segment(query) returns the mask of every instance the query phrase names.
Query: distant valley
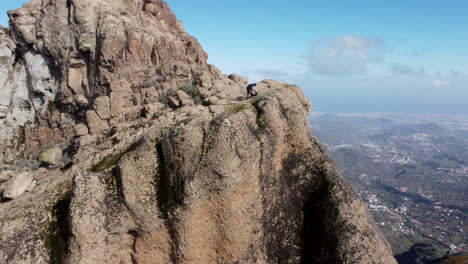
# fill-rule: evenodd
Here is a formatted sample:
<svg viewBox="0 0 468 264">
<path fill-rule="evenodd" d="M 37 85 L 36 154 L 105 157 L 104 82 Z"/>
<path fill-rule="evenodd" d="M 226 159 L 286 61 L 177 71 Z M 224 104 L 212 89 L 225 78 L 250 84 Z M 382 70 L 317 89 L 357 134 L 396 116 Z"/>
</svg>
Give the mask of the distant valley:
<svg viewBox="0 0 468 264">
<path fill-rule="evenodd" d="M 442 256 L 447 252 L 454 253 L 466 251 L 468 240 L 466 233 L 468 214 L 468 203 L 466 195 L 468 190 L 468 117 L 440 115 L 392 114 L 373 113 L 369 114 L 348 114 L 314 113 L 310 117 L 312 131 L 326 147 L 342 171 L 344 176 L 357 190 L 373 215 L 376 222 L 392 246 L 393 251 L 400 263 L 411 263 L 405 260 L 411 251 L 423 244 L 425 256 L 417 256 L 421 259 L 419 263 Z"/>
</svg>

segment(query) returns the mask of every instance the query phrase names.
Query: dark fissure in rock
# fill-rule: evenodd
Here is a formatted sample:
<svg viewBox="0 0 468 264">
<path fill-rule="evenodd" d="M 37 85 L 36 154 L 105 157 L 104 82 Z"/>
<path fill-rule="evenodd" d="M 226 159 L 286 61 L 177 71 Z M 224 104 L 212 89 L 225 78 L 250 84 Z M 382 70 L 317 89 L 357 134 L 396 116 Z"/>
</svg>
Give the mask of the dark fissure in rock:
<svg viewBox="0 0 468 264">
<path fill-rule="evenodd" d="M 337 245 L 336 237 L 331 234 L 327 233 L 327 220 L 326 215 L 330 212 L 326 211 L 331 209 L 328 202 L 328 195 L 329 183 L 325 180 L 316 191 L 315 191 L 308 196 L 304 204 L 304 210 L 303 208 L 304 218 L 302 232 L 303 245 L 301 263 L 305 264 L 324 263 L 335 263 L 333 259 L 330 259 L 336 249 Z"/>
<path fill-rule="evenodd" d="M 157 151 L 158 161 L 158 165 L 156 174 L 157 178 L 155 179 L 157 187 L 156 191 L 157 193 L 157 199 L 158 207 L 166 221 L 170 215 L 178 204 L 178 200 L 174 191 L 171 185 L 169 177 L 167 171 L 161 143 L 156 146 Z"/>
<path fill-rule="evenodd" d="M 157 202 L 159 210 L 161 213 L 168 231 L 171 241 L 172 241 L 171 246 L 170 258 L 172 263 L 177 263 L 177 245 L 179 244 L 178 240 L 177 231 L 174 225 L 175 220 L 172 214 L 176 208 L 182 204 L 182 200 L 178 200 L 176 193 L 172 187 L 167 170 L 161 142 L 156 145 L 158 161 L 158 165 L 156 173 L 155 171 L 156 176 L 155 180 L 156 188 Z"/>
<path fill-rule="evenodd" d="M 116 194 L 119 200 L 124 203 L 125 201 L 125 194 L 123 189 L 122 174 L 121 168 L 118 166 L 117 166 L 113 168 L 111 172 L 111 177 L 113 181 L 114 181 Z"/>
<path fill-rule="evenodd" d="M 46 244 L 49 250 L 50 256 L 49 263 L 54 264 L 59 264 L 66 263 L 66 259 L 68 251 L 69 239 L 71 234 L 69 212 L 70 214 L 70 206 L 72 195 L 71 190 L 63 194 L 61 198 L 52 208 L 52 216 L 53 218 L 49 225 L 48 235 L 47 239 Z"/>
<path fill-rule="evenodd" d="M 138 263 L 135 253 L 136 255 L 136 246 L 137 240 L 138 240 L 140 236 L 138 231 L 136 230 L 130 230 L 129 229 L 128 234 L 132 236 L 134 240 L 132 245 L 132 249 L 131 258 L 132 264 L 136 264 Z"/>
</svg>

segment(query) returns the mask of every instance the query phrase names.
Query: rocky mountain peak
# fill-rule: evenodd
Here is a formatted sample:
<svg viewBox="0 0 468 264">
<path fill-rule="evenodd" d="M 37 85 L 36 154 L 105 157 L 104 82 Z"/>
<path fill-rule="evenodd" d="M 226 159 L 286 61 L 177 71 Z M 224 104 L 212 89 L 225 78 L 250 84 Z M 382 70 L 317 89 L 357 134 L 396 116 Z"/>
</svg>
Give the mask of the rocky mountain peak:
<svg viewBox="0 0 468 264">
<path fill-rule="evenodd" d="M 51 137 L 41 138 L 27 144 L 37 147 L 60 138 L 68 138 L 73 135 L 81 135 L 107 129 L 110 125 L 139 118 L 143 111 L 154 112 L 161 107 L 161 96 L 169 90 L 178 88 L 185 84 L 199 86 L 207 99 L 216 100 L 214 96 L 223 97 L 218 90 L 240 89 L 240 85 L 230 80 L 213 67 L 207 64 L 207 56 L 196 39 L 187 34 L 166 3 L 157 0 L 147 1 L 84 1 L 53 0 L 49 1 L 31 1 L 18 10 L 9 11 L 10 29 L 1 31 L 2 59 L 1 69 L 3 70 L 0 109 L 1 120 L 0 139 L 8 146 L 16 145 L 14 136 L 24 130 L 41 131 Z M 217 80 L 217 90 L 213 91 L 213 80 Z"/>
<path fill-rule="evenodd" d="M 0 29 L 0 132 L 0 262 L 5 263 L 395 263 L 388 245 L 359 198 L 338 172 L 333 162 L 310 131 L 307 118 L 312 106 L 299 87 L 265 79 L 256 86 L 259 95 L 248 100 L 244 99 L 247 80 L 237 75 L 224 75 L 214 66 L 207 64 L 207 56 L 196 39 L 187 34 L 166 3 L 160 0 L 34 0 L 10 13 L 10 29 Z"/>
</svg>

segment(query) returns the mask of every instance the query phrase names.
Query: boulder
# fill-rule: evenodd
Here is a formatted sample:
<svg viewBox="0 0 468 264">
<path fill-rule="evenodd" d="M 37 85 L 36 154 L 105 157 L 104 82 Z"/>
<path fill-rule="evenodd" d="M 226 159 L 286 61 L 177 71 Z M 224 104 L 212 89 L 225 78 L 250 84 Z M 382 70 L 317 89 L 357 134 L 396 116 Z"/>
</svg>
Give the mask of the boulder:
<svg viewBox="0 0 468 264">
<path fill-rule="evenodd" d="M 129 93 L 118 91 L 120 92 L 112 92 L 110 95 L 110 105 L 111 115 L 112 117 L 116 117 L 121 119 L 120 121 L 125 121 L 122 119 L 125 114 L 127 109 L 130 107 L 134 106 L 134 104 L 132 98 L 133 97 L 131 93 Z"/>
<path fill-rule="evenodd" d="M 83 95 L 79 94 L 74 96 L 74 100 L 78 106 L 85 108 L 89 103 L 88 98 Z"/>
<path fill-rule="evenodd" d="M 23 172 L 15 176 L 7 182 L 4 190 L 3 197 L 6 198 L 13 199 L 18 197 L 22 195 L 28 188 L 33 182 L 33 177 L 32 173 L 28 172 Z"/>
<path fill-rule="evenodd" d="M 86 113 L 88 124 L 89 130 L 93 133 L 95 133 L 104 130 L 108 128 L 108 123 L 100 118 L 96 111 L 92 110 L 88 110 Z"/>
<path fill-rule="evenodd" d="M 180 101 L 176 96 L 169 96 L 167 99 L 167 103 L 170 107 L 175 108 L 179 107 L 181 106 Z"/>
<path fill-rule="evenodd" d="M 83 136 L 88 134 L 89 133 L 88 128 L 85 124 L 78 124 L 74 127 L 75 135 L 79 136 Z"/>
<path fill-rule="evenodd" d="M 180 99 L 180 105 L 183 106 L 192 106 L 196 103 L 193 102 L 195 101 L 189 98 L 185 99 Z"/>
<path fill-rule="evenodd" d="M 233 80 L 233 81 L 245 86 L 248 85 L 248 81 L 247 79 L 240 76 L 236 74 L 231 74 L 227 77 L 232 80 Z"/>
<path fill-rule="evenodd" d="M 0 184 L 1 182 L 5 182 L 8 181 L 13 175 L 14 177 L 15 172 L 11 170 L 7 170 L 0 172 Z"/>
<path fill-rule="evenodd" d="M 51 165 L 55 165 L 59 163 L 62 157 L 62 151 L 59 147 L 56 147 L 48 149 L 42 153 L 40 161 L 45 164 Z"/>
<path fill-rule="evenodd" d="M 73 91 L 74 94 L 84 94 L 83 85 L 83 83 L 86 77 L 86 71 L 85 67 L 81 67 L 83 68 L 70 68 L 68 72 L 68 84 L 69 88 Z"/>
<path fill-rule="evenodd" d="M 149 104 L 144 107 L 144 112 L 147 118 L 148 117 L 153 117 L 154 114 L 160 111 L 164 108 L 164 105 L 160 103 L 152 103 L 154 104 Z"/>
<path fill-rule="evenodd" d="M 142 106 L 140 105 L 135 106 L 127 107 L 124 112 L 124 120 L 131 121 L 131 120 L 135 120 L 142 116 Z"/>
<path fill-rule="evenodd" d="M 157 88 L 151 87 L 149 88 L 142 89 L 142 91 L 143 103 L 146 104 L 156 103 L 158 101 L 159 97 L 159 95 L 156 89 Z"/>
<path fill-rule="evenodd" d="M 95 99 L 94 103 L 94 107 L 96 111 L 96 112 L 102 120 L 105 120 L 110 119 L 111 116 L 110 111 L 110 101 L 109 97 L 105 96 L 101 97 L 99 97 Z"/>
</svg>

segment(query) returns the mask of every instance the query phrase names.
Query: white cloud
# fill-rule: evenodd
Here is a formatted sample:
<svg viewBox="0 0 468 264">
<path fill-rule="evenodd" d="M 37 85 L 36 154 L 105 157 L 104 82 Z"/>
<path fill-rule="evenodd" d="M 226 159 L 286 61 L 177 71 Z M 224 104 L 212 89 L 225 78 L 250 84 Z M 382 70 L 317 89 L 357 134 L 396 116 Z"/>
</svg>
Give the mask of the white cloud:
<svg viewBox="0 0 468 264">
<path fill-rule="evenodd" d="M 383 56 L 385 52 L 385 44 L 383 40 L 376 38 L 371 38 L 355 35 L 345 35 L 334 38 L 321 39 L 312 42 L 308 55 L 305 58 L 307 59 L 310 70 L 317 74 L 330 75 L 347 75 L 366 72 L 368 65 L 372 63 L 380 63 L 384 61 Z"/>
<path fill-rule="evenodd" d="M 293 82 L 293 78 L 292 74 L 287 71 L 280 69 L 261 69 L 257 70 L 251 71 L 246 71 L 240 72 L 251 82 L 259 82 L 266 79 L 272 79 L 277 80 L 281 82 L 288 83 Z"/>
<path fill-rule="evenodd" d="M 422 67 L 411 66 L 403 63 L 387 60 L 386 56 L 391 49 L 387 45 L 385 41 L 381 39 L 350 34 L 331 38 L 326 38 L 318 40 L 312 42 L 309 52 L 305 57 L 309 68 L 313 73 L 321 75 L 350 75 L 363 74 L 375 76 L 406 75 L 426 75 L 426 70 Z M 421 52 L 416 55 L 421 56 Z"/>
<path fill-rule="evenodd" d="M 423 67 L 415 68 L 404 64 L 398 63 L 388 63 L 387 67 L 393 75 L 423 75 L 425 74 L 425 70 Z"/>
<path fill-rule="evenodd" d="M 444 80 L 435 80 L 431 82 L 431 85 L 432 87 L 441 88 L 451 87 L 452 86 L 452 82 Z"/>
</svg>

